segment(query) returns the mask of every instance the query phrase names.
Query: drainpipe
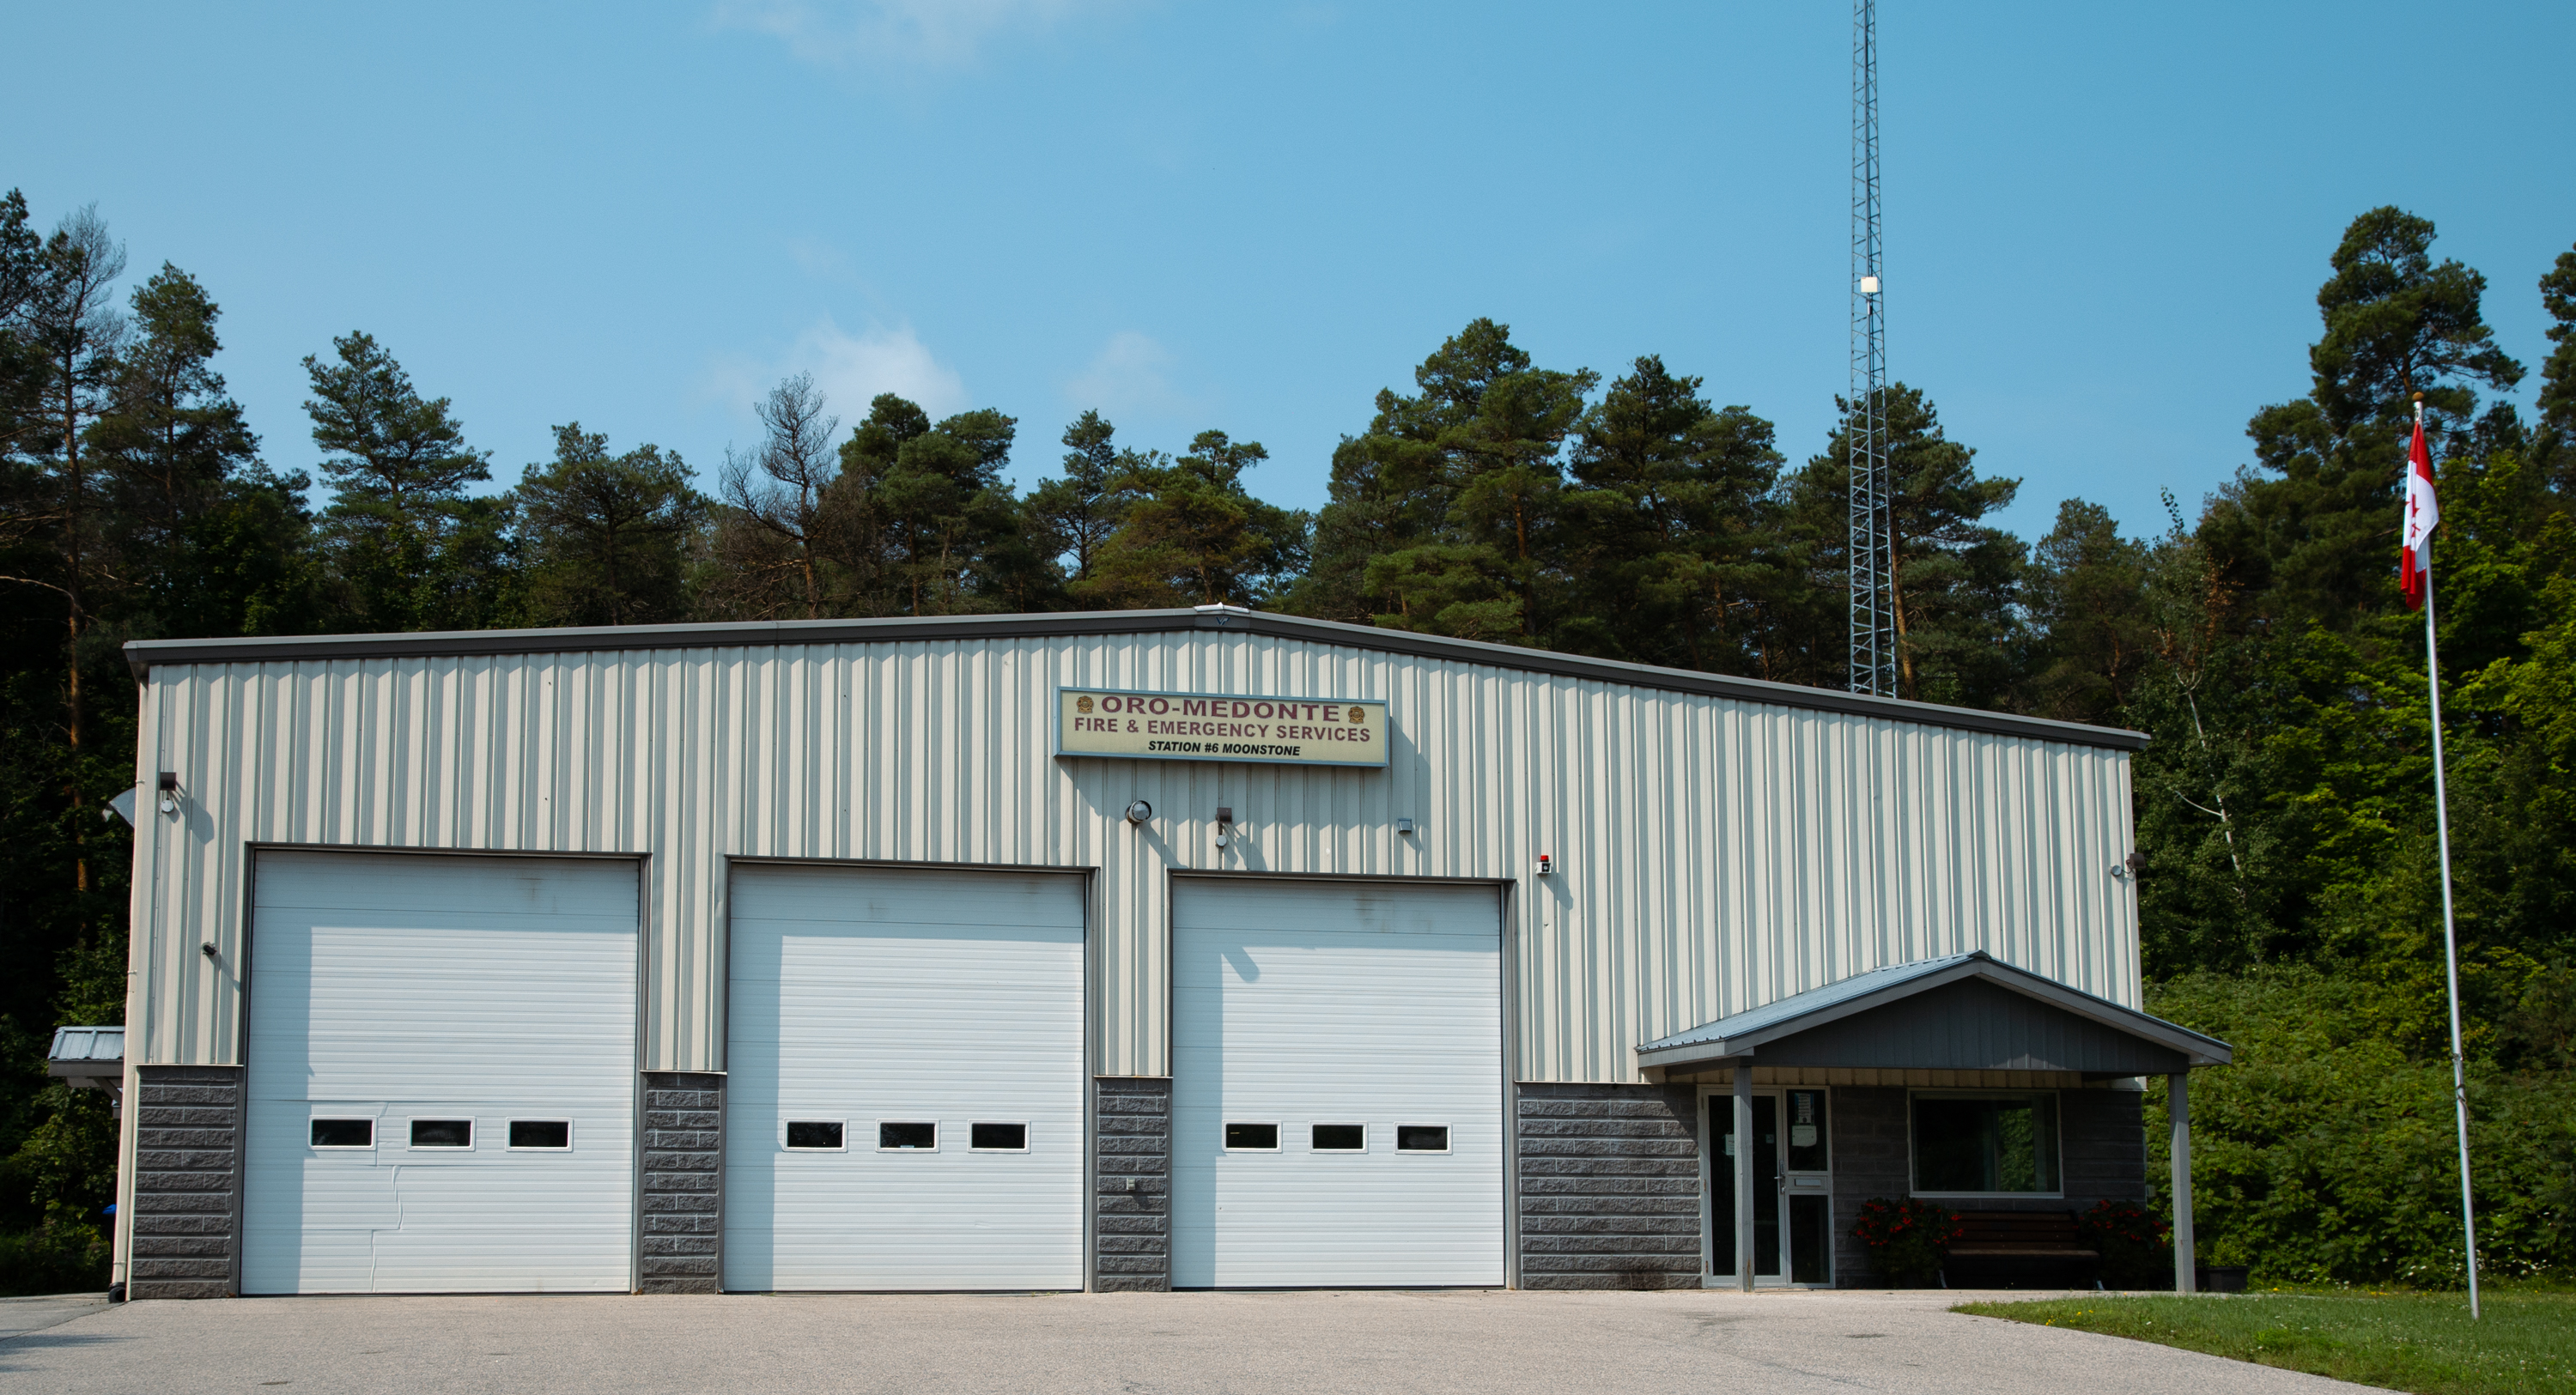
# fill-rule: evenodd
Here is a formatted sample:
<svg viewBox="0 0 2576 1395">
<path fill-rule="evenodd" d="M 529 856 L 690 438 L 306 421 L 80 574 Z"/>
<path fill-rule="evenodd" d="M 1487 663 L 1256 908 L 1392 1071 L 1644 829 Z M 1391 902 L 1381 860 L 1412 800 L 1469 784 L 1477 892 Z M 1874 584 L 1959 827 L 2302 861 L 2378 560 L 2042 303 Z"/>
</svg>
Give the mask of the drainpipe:
<svg viewBox="0 0 2576 1395">
<path fill-rule="evenodd" d="M 1739 1289 L 1750 1294 L 1755 1288 L 1754 1224 L 1753 1117 L 1752 1065 L 1749 1058 L 1737 1058 L 1733 1068 L 1734 1150 L 1734 1173 L 1736 1232 L 1735 1254 Z"/>
<path fill-rule="evenodd" d="M 2189 1295 L 2197 1290 L 2192 1211 L 2188 1070 L 2167 1075 L 2169 1107 L 2175 1292 Z"/>
</svg>

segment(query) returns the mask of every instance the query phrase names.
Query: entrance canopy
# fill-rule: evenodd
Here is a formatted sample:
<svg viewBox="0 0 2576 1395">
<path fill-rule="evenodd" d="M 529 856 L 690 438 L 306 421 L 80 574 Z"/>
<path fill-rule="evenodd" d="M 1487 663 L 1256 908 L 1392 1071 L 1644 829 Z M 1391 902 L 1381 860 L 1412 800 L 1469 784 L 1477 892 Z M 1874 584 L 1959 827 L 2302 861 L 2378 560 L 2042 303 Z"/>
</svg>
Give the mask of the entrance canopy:
<svg viewBox="0 0 2576 1395">
<path fill-rule="evenodd" d="M 2197 1066 L 2229 1063 L 2233 1050 L 2226 1043 L 2000 962 L 1982 950 L 1871 971 L 1733 1015 L 1637 1047 L 1641 1068 L 1680 1072 L 1718 1063 L 1788 1067 L 1838 1067 L 2071 1072 L 2097 1079 L 2180 1073 Z"/>
</svg>

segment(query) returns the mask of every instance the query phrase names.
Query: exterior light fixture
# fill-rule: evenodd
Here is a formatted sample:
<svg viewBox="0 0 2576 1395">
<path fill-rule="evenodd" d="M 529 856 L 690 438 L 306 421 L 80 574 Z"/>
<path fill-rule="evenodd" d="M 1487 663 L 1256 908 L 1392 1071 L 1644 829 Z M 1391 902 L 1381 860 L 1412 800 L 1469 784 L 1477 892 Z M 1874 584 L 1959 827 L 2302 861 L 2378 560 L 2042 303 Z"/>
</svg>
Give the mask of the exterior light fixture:
<svg viewBox="0 0 2576 1395">
<path fill-rule="evenodd" d="M 1215 841 L 1217 847 L 1222 848 L 1228 846 L 1231 840 L 1229 830 L 1234 820 L 1232 806 L 1221 806 L 1216 810 L 1215 821 L 1216 826 Z"/>
<path fill-rule="evenodd" d="M 1131 824 L 1142 825 L 1153 817 L 1153 806 L 1147 801 L 1141 798 L 1133 801 L 1126 807 L 1125 817 Z"/>
<path fill-rule="evenodd" d="M 163 814 L 178 812 L 178 777 L 176 772 L 162 770 L 158 777 L 159 798 L 158 807 Z"/>
<path fill-rule="evenodd" d="M 1551 854 L 1543 853 L 1538 856 L 1536 867 L 1536 875 L 1543 877 L 1552 875 L 1554 871 L 1553 859 Z"/>
</svg>

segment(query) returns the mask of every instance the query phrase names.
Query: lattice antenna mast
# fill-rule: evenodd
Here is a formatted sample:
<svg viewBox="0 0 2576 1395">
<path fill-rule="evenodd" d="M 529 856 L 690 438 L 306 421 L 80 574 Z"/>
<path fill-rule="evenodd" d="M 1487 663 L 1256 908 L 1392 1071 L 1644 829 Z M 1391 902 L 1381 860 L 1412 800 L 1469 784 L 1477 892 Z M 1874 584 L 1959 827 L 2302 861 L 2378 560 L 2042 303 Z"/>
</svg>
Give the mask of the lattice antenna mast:
<svg viewBox="0 0 2576 1395">
<path fill-rule="evenodd" d="M 1855 0 L 1853 36 L 1852 255 L 1850 394 L 1846 434 L 1849 484 L 1849 687 L 1852 692 L 1895 695 L 1897 664 L 1892 547 L 1892 490 L 1888 451 L 1878 85 L 1874 0 Z"/>
</svg>

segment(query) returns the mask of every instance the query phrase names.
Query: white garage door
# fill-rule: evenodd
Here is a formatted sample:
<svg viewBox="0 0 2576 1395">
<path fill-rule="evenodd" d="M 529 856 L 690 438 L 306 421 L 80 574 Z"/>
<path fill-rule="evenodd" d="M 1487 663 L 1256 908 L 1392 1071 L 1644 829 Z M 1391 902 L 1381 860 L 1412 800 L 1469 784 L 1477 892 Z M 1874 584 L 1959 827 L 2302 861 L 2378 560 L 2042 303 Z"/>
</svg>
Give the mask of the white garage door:
<svg viewBox="0 0 2576 1395">
<path fill-rule="evenodd" d="M 731 1290 L 1080 1289 L 1083 1276 L 1083 882 L 1063 874 L 743 865 L 732 876 L 723 1286 Z"/>
<path fill-rule="evenodd" d="M 633 862 L 271 851 L 257 855 L 250 951 L 244 1292 L 626 1291 L 630 1286 L 639 901 Z"/>
<path fill-rule="evenodd" d="M 1174 886 L 1173 1280 L 1176 1286 L 1499 1285 L 1505 1280 L 1499 894 L 1490 888 L 1182 878 Z"/>
</svg>

